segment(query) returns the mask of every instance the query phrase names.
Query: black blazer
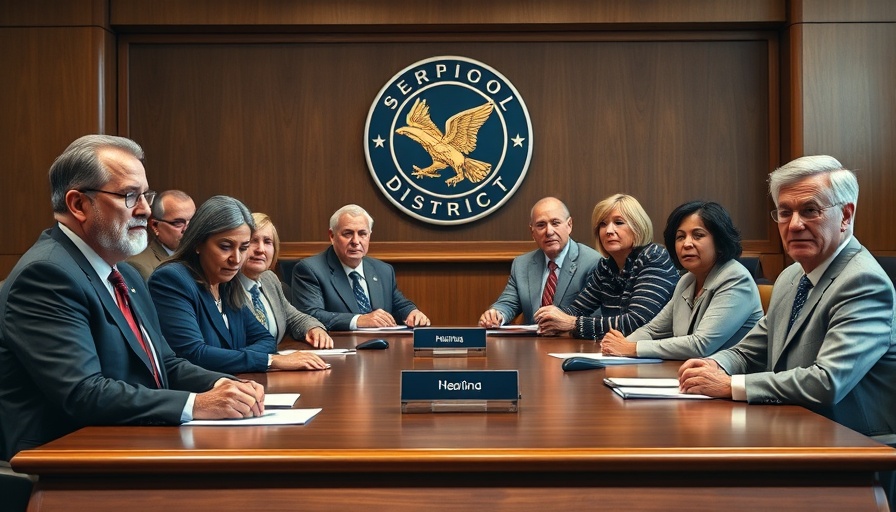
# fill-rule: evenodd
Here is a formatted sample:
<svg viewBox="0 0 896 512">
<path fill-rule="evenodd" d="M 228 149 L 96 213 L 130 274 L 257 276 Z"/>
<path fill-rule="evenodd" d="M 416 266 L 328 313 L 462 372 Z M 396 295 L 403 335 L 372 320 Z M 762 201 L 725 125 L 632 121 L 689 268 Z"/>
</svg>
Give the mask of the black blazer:
<svg viewBox="0 0 896 512">
<path fill-rule="evenodd" d="M 98 276 L 82 253 L 58 226 L 44 232 L 16 265 L 0 292 L 0 458 L 8 460 L 18 451 L 45 443 L 87 425 L 138 424 L 179 424 L 189 392 L 205 392 L 226 375 L 207 371 L 175 356 L 161 333 L 156 312 L 141 276 L 127 264 L 117 265 L 130 289 L 131 305 L 154 345 L 160 364 L 163 389 L 156 388 L 147 357 L 105 285 L 105 277 Z"/>
</svg>

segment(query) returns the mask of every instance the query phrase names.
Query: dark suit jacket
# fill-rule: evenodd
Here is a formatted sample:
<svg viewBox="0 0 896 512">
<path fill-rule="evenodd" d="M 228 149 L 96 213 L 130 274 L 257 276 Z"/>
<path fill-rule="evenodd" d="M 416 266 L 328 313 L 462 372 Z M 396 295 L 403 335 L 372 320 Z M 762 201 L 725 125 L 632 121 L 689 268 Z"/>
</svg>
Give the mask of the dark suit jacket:
<svg viewBox="0 0 896 512">
<path fill-rule="evenodd" d="M 892 283 L 871 254 L 854 237 L 831 264 L 811 292 L 788 334 L 787 326 L 798 284 L 803 272 L 799 264 L 793 264 L 781 273 L 775 283 L 767 315 L 735 346 L 711 356 L 730 374 L 746 374 L 745 382 L 748 402 L 767 404 L 787 403 L 801 405 L 866 435 L 873 436 L 896 433 L 896 297 Z"/>
<path fill-rule="evenodd" d="M 237 310 L 225 306 L 224 311 L 228 316 L 229 328 L 225 324 L 210 292 L 198 284 L 186 266 L 179 262 L 170 262 L 159 267 L 152 275 L 149 282 L 150 292 L 159 312 L 162 331 L 177 354 L 206 369 L 235 373 L 267 371 L 268 354 L 276 353 L 276 341 L 267 329 L 259 323 L 252 312 L 245 306 Z M 241 286 L 239 282 L 231 282 L 231 286 Z"/>
<path fill-rule="evenodd" d="M 534 324 L 534 313 L 541 307 L 541 297 L 544 286 L 545 254 L 539 249 L 530 252 L 517 257 L 513 260 L 510 277 L 504 290 L 497 300 L 491 307 L 502 313 L 505 323 L 509 324 L 518 314 L 523 313 L 524 324 Z M 553 304 L 561 308 L 569 306 L 584 287 L 589 275 L 596 267 L 601 258 L 600 254 L 592 248 L 569 239 L 570 246 L 559 274 Z"/>
<path fill-rule="evenodd" d="M 360 312 L 358 305 L 353 293 L 351 281 L 345 273 L 341 263 L 331 245 L 326 251 L 298 262 L 293 271 L 291 289 L 293 305 L 299 310 L 313 316 L 319 320 L 330 330 L 349 330 L 351 319 Z M 372 309 L 383 309 L 391 314 L 400 325 L 417 306 L 404 296 L 397 287 L 394 269 L 391 265 L 371 257 L 364 257 L 362 263 Z"/>
<path fill-rule="evenodd" d="M 0 441 L 0 458 L 7 460 L 20 450 L 40 445 L 87 425 L 138 424 L 178 424 L 190 392 L 204 392 L 225 375 L 206 371 L 176 357 L 161 332 L 156 312 L 141 276 L 127 264 L 120 264 L 119 269 L 131 291 L 130 298 L 137 317 L 147 332 L 158 356 L 164 389 L 156 389 L 147 357 L 105 285 L 106 276 L 98 276 L 85 257 L 59 227 L 44 232 L 18 262 L 0 292 Z"/>
<path fill-rule="evenodd" d="M 139 272 L 146 282 L 152 273 L 161 263 L 170 257 L 161 242 L 155 237 L 148 245 L 146 249 L 140 253 L 125 260 Z"/>
</svg>

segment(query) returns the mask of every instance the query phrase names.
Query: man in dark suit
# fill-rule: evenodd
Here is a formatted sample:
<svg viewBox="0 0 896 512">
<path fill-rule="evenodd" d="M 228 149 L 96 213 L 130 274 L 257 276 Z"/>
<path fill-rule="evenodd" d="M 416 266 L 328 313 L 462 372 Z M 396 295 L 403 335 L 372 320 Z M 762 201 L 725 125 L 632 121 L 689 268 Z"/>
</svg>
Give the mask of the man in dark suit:
<svg viewBox="0 0 896 512">
<path fill-rule="evenodd" d="M 784 270 L 776 280 L 767 314 L 737 345 L 705 359 L 690 359 L 678 370 L 682 391 L 763 404 L 799 404 L 848 427 L 892 445 L 896 439 L 896 293 L 890 280 L 872 255 L 852 236 L 859 187 L 855 175 L 830 156 L 812 156 L 796 159 L 770 174 L 770 191 L 776 205 L 771 216 L 777 221 L 784 248 L 795 263 Z"/>
<path fill-rule="evenodd" d="M 127 260 L 140 274 L 147 281 L 152 273 L 161 263 L 169 258 L 177 248 L 185 230 L 196 211 L 196 207 L 192 198 L 184 192 L 179 190 L 167 190 L 157 195 L 152 207 L 151 215 L 148 222 L 150 229 L 154 235 L 145 250 Z"/>
<path fill-rule="evenodd" d="M 360 327 L 387 327 L 397 325 L 396 318 L 408 326 L 429 326 L 431 321 L 396 287 L 394 267 L 367 255 L 373 223 L 371 216 L 360 206 L 349 204 L 337 210 L 330 219 L 329 236 L 332 246 L 323 252 L 298 262 L 293 271 L 291 289 L 293 305 L 299 310 L 311 315 L 323 323 L 328 330 L 353 330 Z"/>
<path fill-rule="evenodd" d="M 18 262 L 0 291 L 0 459 L 8 460 L 20 450 L 38 446 L 87 425 L 138 424 L 178 424 L 187 420 L 249 417 L 263 413 L 264 390 L 259 384 L 204 370 L 174 355 L 161 333 L 157 315 L 143 280 L 128 264 L 117 264 L 146 248 L 146 221 L 155 193 L 149 190 L 142 161 L 142 148 L 126 138 L 90 134 L 75 141 L 56 160 L 49 171 L 56 227 L 44 232 Z"/>
<path fill-rule="evenodd" d="M 534 314 L 540 307 L 553 304 L 561 308 L 569 306 L 584 287 L 589 274 L 595 269 L 601 257 L 597 251 L 570 238 L 573 223 L 568 209 L 562 201 L 550 196 L 538 201 L 531 210 L 529 227 L 538 249 L 515 258 L 512 264 L 510 277 L 504 290 L 495 303 L 480 317 L 479 326 L 493 328 L 509 322 L 522 312 L 524 324 L 535 324 Z M 550 273 L 555 274 L 552 280 Z"/>
</svg>

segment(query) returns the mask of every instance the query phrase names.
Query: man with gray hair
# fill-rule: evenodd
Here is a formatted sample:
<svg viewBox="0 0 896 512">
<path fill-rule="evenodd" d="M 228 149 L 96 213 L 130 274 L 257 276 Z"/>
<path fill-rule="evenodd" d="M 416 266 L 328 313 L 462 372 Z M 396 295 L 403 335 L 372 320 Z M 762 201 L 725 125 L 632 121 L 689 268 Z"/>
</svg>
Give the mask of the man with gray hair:
<svg viewBox="0 0 896 512">
<path fill-rule="evenodd" d="M 171 256 L 177 248 L 185 230 L 196 211 L 196 207 L 192 198 L 184 192 L 179 190 L 168 190 L 159 194 L 152 205 L 151 216 L 149 220 L 149 227 L 154 236 L 145 250 L 127 260 L 141 275 L 147 281 L 156 267 Z"/>
<path fill-rule="evenodd" d="M 149 189 L 142 161 L 144 151 L 130 139 L 104 135 L 90 135 L 77 139 L 54 161 L 49 173 L 56 226 L 42 233 L 36 243 L 23 255 L 0 290 L 0 460 L 8 460 L 18 452 L 58 438 L 86 425 L 141 424 L 145 425 L 178 424 L 191 419 L 217 419 L 256 416 L 263 413 L 264 389 L 255 382 L 237 380 L 226 374 L 207 371 L 175 356 L 162 334 L 157 314 L 142 278 L 123 260 L 145 249 L 147 218 L 156 193 Z"/>
<path fill-rule="evenodd" d="M 292 302 L 296 308 L 316 318 L 324 324 L 328 330 L 354 330 L 360 327 L 389 327 L 397 325 L 396 318 L 409 327 L 430 325 L 429 319 L 397 289 L 394 268 L 390 265 L 367 255 L 373 224 L 373 218 L 360 206 L 349 204 L 337 210 L 330 218 L 329 235 L 331 246 L 323 252 L 300 261 L 294 267 L 291 286 Z"/>
<path fill-rule="evenodd" d="M 796 262 L 784 270 L 776 281 L 767 314 L 737 345 L 706 358 L 687 360 L 678 371 L 681 391 L 762 404 L 798 404 L 857 431 L 891 445 L 896 439 L 896 299 L 892 283 L 870 252 L 852 236 L 859 188 L 856 176 L 830 156 L 806 156 L 790 162 L 770 174 L 770 192 L 777 208 L 770 213 L 777 223 L 785 251 Z"/>
</svg>

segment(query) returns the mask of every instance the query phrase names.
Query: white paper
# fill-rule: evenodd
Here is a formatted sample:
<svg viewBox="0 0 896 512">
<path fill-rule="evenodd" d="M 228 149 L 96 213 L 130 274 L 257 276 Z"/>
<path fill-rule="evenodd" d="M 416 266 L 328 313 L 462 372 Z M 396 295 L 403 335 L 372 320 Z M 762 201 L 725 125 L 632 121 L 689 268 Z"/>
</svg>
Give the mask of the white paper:
<svg viewBox="0 0 896 512">
<path fill-rule="evenodd" d="M 292 408 L 300 396 L 300 393 L 278 393 L 274 394 L 265 394 L 264 404 L 266 409 L 271 408 Z"/>
<path fill-rule="evenodd" d="M 302 352 L 314 354 L 320 356 L 332 356 L 353 355 L 357 353 L 355 349 L 335 349 L 318 349 L 302 350 Z"/>
<path fill-rule="evenodd" d="M 488 329 L 486 334 L 497 334 L 501 335 L 518 334 L 537 334 L 538 324 L 528 325 L 519 325 L 509 324 L 500 326 L 498 328 Z"/>
<path fill-rule="evenodd" d="M 674 378 L 636 378 L 614 377 L 609 377 L 604 379 L 604 383 L 610 387 L 638 387 L 661 388 L 671 388 L 678 389 L 679 385 L 678 379 Z"/>
<path fill-rule="evenodd" d="M 183 426 L 239 426 L 262 425 L 301 425 L 306 423 L 321 411 L 321 408 L 313 409 L 285 409 L 265 410 L 265 414 L 259 417 L 236 419 L 208 420 L 194 420 L 183 424 Z"/>
<path fill-rule="evenodd" d="M 405 331 L 409 330 L 409 327 L 405 325 L 396 325 L 398 326 L 384 327 L 369 327 L 357 328 L 357 331 L 362 332 L 386 332 Z"/>
<path fill-rule="evenodd" d="M 670 388 L 644 387 L 616 387 L 611 389 L 624 399 L 637 398 L 651 398 L 674 399 L 713 399 L 709 396 L 696 394 L 686 394 L 680 393 L 678 387 Z"/>
</svg>

